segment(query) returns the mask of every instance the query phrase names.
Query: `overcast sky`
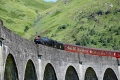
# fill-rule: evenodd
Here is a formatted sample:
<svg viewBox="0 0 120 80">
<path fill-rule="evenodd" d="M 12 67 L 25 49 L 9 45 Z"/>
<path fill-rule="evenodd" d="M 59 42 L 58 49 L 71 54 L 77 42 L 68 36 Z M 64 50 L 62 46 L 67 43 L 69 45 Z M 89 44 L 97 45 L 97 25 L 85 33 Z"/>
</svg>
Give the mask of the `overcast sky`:
<svg viewBox="0 0 120 80">
<path fill-rule="evenodd" d="M 56 2 L 58 0 L 43 0 L 47 2 L 53 1 L 51 2 Z"/>
</svg>

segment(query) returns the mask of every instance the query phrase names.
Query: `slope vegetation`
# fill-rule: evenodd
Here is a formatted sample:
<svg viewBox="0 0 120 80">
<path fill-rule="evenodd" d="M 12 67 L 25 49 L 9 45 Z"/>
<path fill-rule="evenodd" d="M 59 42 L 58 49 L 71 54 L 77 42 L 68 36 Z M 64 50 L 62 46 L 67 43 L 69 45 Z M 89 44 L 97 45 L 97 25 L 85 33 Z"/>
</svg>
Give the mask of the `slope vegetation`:
<svg viewBox="0 0 120 80">
<path fill-rule="evenodd" d="M 113 50 L 120 50 L 120 0 L 59 0 L 55 3 L 46 3 L 42 1 L 41 2 L 38 0 L 33 0 L 38 2 L 31 2 L 31 4 L 29 0 L 22 0 L 20 1 L 18 0 L 18 4 L 14 5 L 12 4 L 16 1 L 11 2 L 11 0 L 9 4 L 4 3 L 4 7 L 5 9 L 1 8 L 2 5 L 0 5 L 0 11 L 2 10 L 2 15 L 1 14 L 0 16 L 5 22 L 8 27 L 22 36 L 28 39 L 30 39 L 32 40 L 35 35 L 39 35 L 48 37 L 58 41 L 61 41 L 67 43 L 96 48 L 110 49 Z M 13 7 L 10 9 L 5 8 L 6 6 Z M 20 25 L 17 25 L 17 28 L 16 27 L 16 23 Z M 13 10 L 15 10 L 15 12 L 12 13 Z M 10 14 L 10 17 L 8 17 L 8 14 Z M 6 16 L 4 15 L 3 15 L 5 12 Z M 5 16 L 4 19 L 2 16 Z M 15 13 L 16 13 L 18 14 L 16 15 Z M 17 29 L 18 28 L 20 28 L 21 29 Z M 23 9 L 22 11 L 20 10 Z M 14 23 L 14 27 L 13 25 Z"/>
<path fill-rule="evenodd" d="M 43 12 L 41 19 L 35 26 L 34 29 L 28 31 L 25 36 L 31 37 L 28 34 L 34 35 L 33 36 L 37 34 L 38 35 L 46 36 L 53 39 L 64 42 L 74 44 L 85 46 L 89 47 L 100 48 L 115 50 L 120 50 L 120 1 L 118 0 L 61 0 L 61 1 L 59 0 L 53 7 L 48 9 Z M 33 34 L 34 33 L 36 34 Z"/>
<path fill-rule="evenodd" d="M 54 4 L 52 3 L 45 4 L 47 3 L 42 0 L 0 0 L 0 20 L 1 19 L 4 21 L 4 25 L 8 28 L 15 32 L 16 33 L 22 36 L 23 36 L 26 31 L 33 27 L 36 23 L 36 19 L 38 20 L 39 17 L 40 19 L 40 14 L 42 13 L 39 13 L 49 8 Z"/>
</svg>

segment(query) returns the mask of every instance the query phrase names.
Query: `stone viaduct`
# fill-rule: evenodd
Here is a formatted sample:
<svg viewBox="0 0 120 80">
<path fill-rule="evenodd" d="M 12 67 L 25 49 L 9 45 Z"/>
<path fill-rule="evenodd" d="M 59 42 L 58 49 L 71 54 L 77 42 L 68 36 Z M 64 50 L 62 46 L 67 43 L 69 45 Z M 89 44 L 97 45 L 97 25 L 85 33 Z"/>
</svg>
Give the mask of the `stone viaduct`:
<svg viewBox="0 0 120 80">
<path fill-rule="evenodd" d="M 81 53 L 73 53 L 67 52 L 63 50 L 60 50 L 42 45 L 37 46 L 32 42 L 19 36 L 15 34 L 11 31 L 5 27 L 3 25 L 2 21 L 0 21 L 0 80 L 120 80 L 120 68 L 119 59 L 112 57 L 108 57 L 102 56 L 104 57 L 90 55 L 86 55 Z"/>
</svg>

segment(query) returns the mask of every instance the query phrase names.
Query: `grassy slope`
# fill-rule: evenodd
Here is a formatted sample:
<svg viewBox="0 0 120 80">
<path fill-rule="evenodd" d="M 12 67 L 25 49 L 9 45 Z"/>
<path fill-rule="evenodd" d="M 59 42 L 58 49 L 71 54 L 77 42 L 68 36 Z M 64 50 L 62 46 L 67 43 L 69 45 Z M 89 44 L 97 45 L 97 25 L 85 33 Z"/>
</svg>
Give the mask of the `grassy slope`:
<svg viewBox="0 0 120 80">
<path fill-rule="evenodd" d="M 120 48 L 120 31 L 119 33 L 120 25 L 120 1 L 118 0 L 78 0 L 66 0 L 66 3 L 65 1 L 61 2 L 60 1 L 53 7 L 43 12 L 43 15 L 41 20 L 37 23 L 35 27 L 26 33 L 25 37 L 26 36 L 30 37 L 31 36 L 27 34 L 35 35 L 33 34 L 39 34 L 43 36 L 46 36 L 53 39 L 64 42 L 75 44 L 77 44 L 85 46 L 98 48 L 111 49 L 115 49 L 119 50 Z M 117 30 L 118 34 L 116 32 Z"/>
<path fill-rule="evenodd" d="M 54 3 L 46 4 L 43 2 L 41 3 L 40 1 L 41 7 L 38 3 L 29 3 L 28 0 L 21 0 L 18 5 L 21 5 L 20 9 L 26 10 L 24 19 L 23 16 L 21 20 L 18 16 L 14 19 L 10 17 L 6 14 L 6 12 L 10 10 L 5 8 L 5 9 L 2 10 L 7 16 L 1 17 L 3 15 L 0 15 L 0 16 L 4 21 L 8 20 L 8 18 L 10 18 L 10 20 L 14 20 L 15 23 L 17 18 L 19 18 L 21 21 L 17 21 L 19 23 L 23 23 L 18 26 L 24 26 L 22 27 L 18 27 L 20 28 L 19 30 L 14 27 L 13 28 L 13 23 L 7 24 L 6 25 L 11 29 L 24 37 L 29 39 L 34 36 L 37 35 L 47 36 L 48 37 L 56 40 L 73 44 L 78 44 L 84 46 L 99 48 L 110 49 L 115 49 L 120 50 L 120 5 L 120 1 L 118 0 L 73 0 L 60 0 L 56 3 L 55 3 L 53 7 L 49 7 Z M 27 26 L 32 26 L 30 25 L 34 25 L 35 26 L 31 28 L 24 34 L 24 27 Z M 28 18 L 27 23 L 26 25 L 26 20 L 25 16 L 26 17 Z M 18 14 L 22 13 L 24 13 L 19 11 Z M 13 10 L 16 6 L 14 4 Z M 1 4 L 0 6 L 0 10 L 1 12 Z M 38 13 L 40 14 L 38 17 Z M 14 2 L 10 3 L 13 4 L 13 3 Z M 7 11 L 5 12 L 4 10 L 5 10 Z M 37 4 L 38 4 L 38 5 L 34 5 Z"/>
<path fill-rule="evenodd" d="M 35 23 L 36 18 L 40 15 L 40 12 L 49 8 L 54 4 L 52 3 L 47 4 L 42 0 L 9 0 L 3 1 L 5 0 L 0 0 L 0 20 L 1 18 L 4 22 L 4 25 L 8 28 L 12 30 L 16 33 L 22 36 L 23 36 L 25 32 L 24 31 L 26 25 L 27 27 L 28 25 L 29 29 L 33 27 Z"/>
</svg>

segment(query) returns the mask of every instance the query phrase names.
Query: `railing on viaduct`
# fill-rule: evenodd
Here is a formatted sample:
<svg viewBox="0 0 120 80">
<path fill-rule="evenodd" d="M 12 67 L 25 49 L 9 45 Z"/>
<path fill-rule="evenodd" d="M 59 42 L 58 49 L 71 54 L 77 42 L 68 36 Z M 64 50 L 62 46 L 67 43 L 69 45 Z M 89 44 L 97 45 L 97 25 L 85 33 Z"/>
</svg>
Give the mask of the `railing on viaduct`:
<svg viewBox="0 0 120 80">
<path fill-rule="evenodd" d="M 64 50 L 60 50 L 42 45 L 36 46 L 34 43 L 27 40 L 15 34 L 11 31 L 3 26 L 3 24 L 1 20 L 0 22 L 0 80 L 120 80 L 120 67 L 119 63 L 120 59 L 115 57 L 109 56 L 99 56 L 87 54 L 81 52 L 77 53 L 65 51 Z"/>
</svg>

